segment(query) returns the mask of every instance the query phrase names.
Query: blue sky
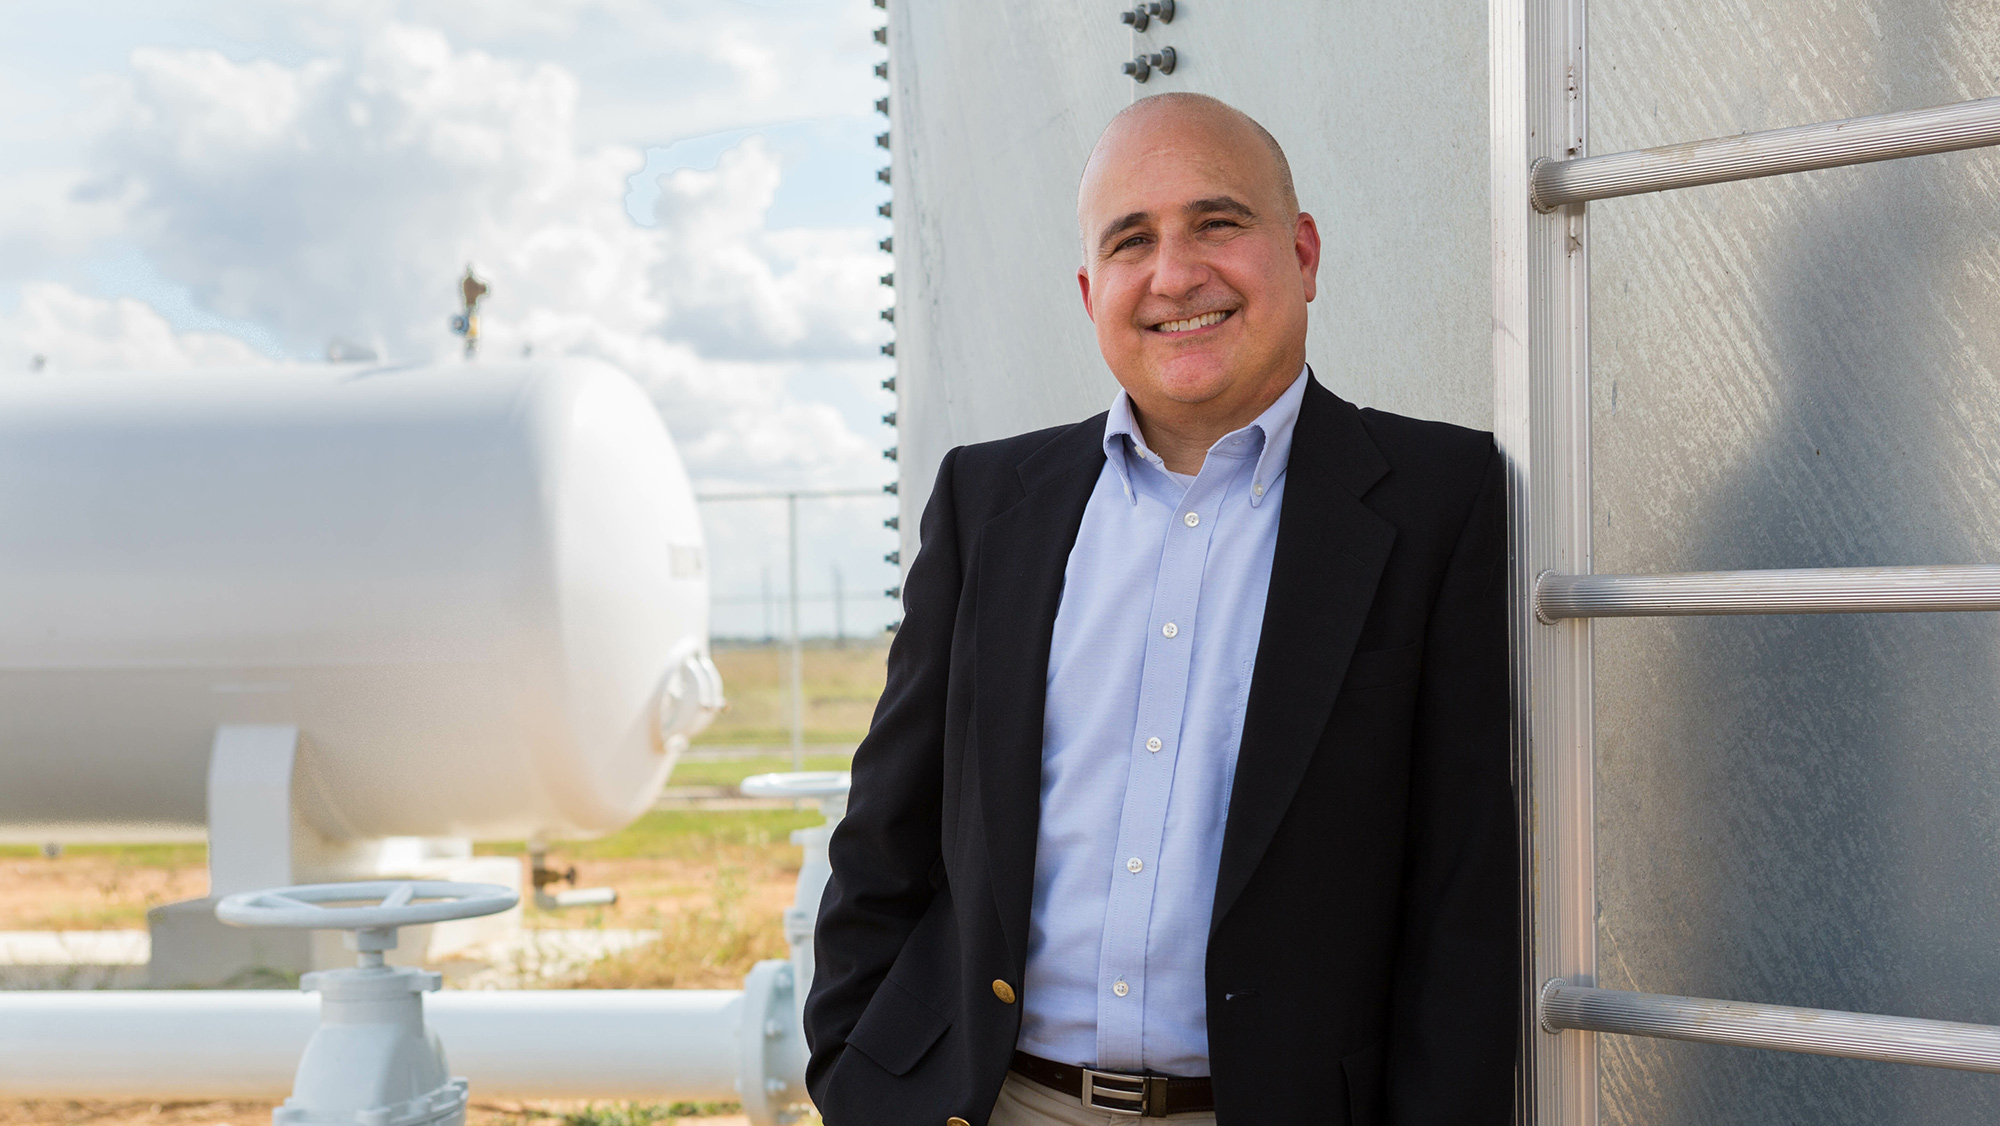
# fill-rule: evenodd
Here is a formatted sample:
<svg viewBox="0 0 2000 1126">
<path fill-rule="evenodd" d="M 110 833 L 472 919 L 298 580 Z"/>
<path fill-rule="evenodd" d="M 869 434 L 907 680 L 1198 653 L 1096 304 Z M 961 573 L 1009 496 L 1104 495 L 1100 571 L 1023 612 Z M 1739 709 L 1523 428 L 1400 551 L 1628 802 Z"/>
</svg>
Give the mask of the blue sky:
<svg viewBox="0 0 2000 1126">
<path fill-rule="evenodd" d="M 320 361 L 334 341 L 400 360 L 450 356 L 457 344 L 445 329 L 456 271 L 472 260 L 495 287 L 482 316 L 488 354 L 588 354 L 620 364 L 650 391 L 700 486 L 711 490 L 834 485 L 877 487 L 893 477 L 887 446 L 883 306 L 879 166 L 876 12 L 867 0 L 477 0 L 115 0 L 83 6 L 37 1 L 0 7 L 0 141 L 10 158 L 0 169 L 0 376 L 77 370 Z M 783 588 L 782 505 L 716 506 L 709 519 L 720 635 L 761 633 L 763 576 Z M 877 592 L 896 581 L 886 499 L 808 505 L 801 567 L 808 595 L 827 595 L 837 568 L 849 592 Z M 849 629 L 878 630 L 895 608 L 880 597 L 849 602 Z M 804 609 L 808 633 L 832 627 L 831 605 L 814 599 Z"/>
</svg>

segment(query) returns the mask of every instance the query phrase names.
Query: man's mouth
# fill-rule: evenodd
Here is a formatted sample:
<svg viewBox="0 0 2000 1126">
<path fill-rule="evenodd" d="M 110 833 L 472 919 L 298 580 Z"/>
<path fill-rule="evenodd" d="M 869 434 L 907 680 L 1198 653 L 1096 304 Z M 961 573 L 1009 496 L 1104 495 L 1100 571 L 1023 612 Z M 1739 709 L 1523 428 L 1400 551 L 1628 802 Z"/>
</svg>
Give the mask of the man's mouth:
<svg viewBox="0 0 2000 1126">
<path fill-rule="evenodd" d="M 1163 333 L 1175 333 L 1188 332 L 1218 324 L 1233 314 L 1234 310 L 1218 310 L 1181 320 L 1163 322 L 1152 326 L 1152 331 Z"/>
</svg>

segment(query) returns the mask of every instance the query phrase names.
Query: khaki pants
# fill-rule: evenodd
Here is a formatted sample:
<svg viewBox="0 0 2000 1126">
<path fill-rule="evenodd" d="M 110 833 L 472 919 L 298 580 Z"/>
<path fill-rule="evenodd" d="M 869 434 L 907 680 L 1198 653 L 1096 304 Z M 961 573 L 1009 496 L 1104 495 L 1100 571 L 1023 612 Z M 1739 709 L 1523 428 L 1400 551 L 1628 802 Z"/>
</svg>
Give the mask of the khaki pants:
<svg viewBox="0 0 2000 1126">
<path fill-rule="evenodd" d="M 1171 1115 L 1163 1119 L 1138 1118 L 1084 1109 L 1078 1097 L 1062 1095 L 1054 1090 L 1010 1072 L 1007 1077 L 989 1120 L 989 1126 L 1138 1126 L 1149 1123 L 1161 1122 L 1191 1126 L 1213 1126 L 1216 1120 L 1213 1112 L 1194 1112 Z"/>
</svg>

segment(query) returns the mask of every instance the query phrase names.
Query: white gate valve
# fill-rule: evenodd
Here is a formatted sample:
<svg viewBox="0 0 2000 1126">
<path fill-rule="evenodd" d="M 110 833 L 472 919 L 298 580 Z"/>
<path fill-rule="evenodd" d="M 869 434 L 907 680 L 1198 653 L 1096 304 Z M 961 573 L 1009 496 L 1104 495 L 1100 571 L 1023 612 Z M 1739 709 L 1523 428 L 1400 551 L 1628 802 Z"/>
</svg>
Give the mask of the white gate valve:
<svg viewBox="0 0 2000 1126">
<path fill-rule="evenodd" d="M 300 1060 L 291 1097 L 271 1113 L 275 1126 L 463 1126 L 468 1098 L 467 1081 L 449 1076 L 442 1044 L 424 1022 L 421 995 L 441 986 L 441 976 L 433 971 L 385 965 L 383 952 L 397 947 L 396 928 L 492 914 L 515 906 L 518 894 L 501 885 L 434 881 L 367 881 L 297 886 L 229 895 L 216 906 L 217 918 L 231 925 L 346 930 L 348 947 L 359 951 L 358 967 L 305 973 L 300 987 L 321 993 L 320 1023 Z"/>
<path fill-rule="evenodd" d="M 813 932 L 820 900 L 831 872 L 827 848 L 835 825 L 844 815 L 851 778 L 847 772 L 798 772 L 749 776 L 739 786 L 745 796 L 817 801 L 826 823 L 794 831 L 790 839 L 804 850 L 793 905 L 784 912 L 784 926 L 791 959 L 757 962 L 745 980 L 745 1034 L 741 1042 L 738 1088 L 746 1116 L 754 1126 L 778 1126 L 799 1121 L 809 1102 L 803 1078 L 807 1054 L 801 1014 L 814 976 Z"/>
</svg>

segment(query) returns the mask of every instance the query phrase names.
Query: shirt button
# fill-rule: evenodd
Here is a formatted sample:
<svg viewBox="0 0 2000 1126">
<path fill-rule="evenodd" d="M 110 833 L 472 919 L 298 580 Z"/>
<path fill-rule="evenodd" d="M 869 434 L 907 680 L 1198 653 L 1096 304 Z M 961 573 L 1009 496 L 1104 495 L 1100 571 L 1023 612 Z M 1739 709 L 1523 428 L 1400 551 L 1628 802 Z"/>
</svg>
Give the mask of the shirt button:
<svg viewBox="0 0 2000 1126">
<path fill-rule="evenodd" d="M 1258 484 L 1254 486 L 1253 491 L 1254 495 L 1261 497 L 1265 492 L 1265 486 L 1262 484 Z"/>
<path fill-rule="evenodd" d="M 1162 634 L 1166 637 L 1171 639 L 1177 636 L 1178 630 L 1176 623 L 1170 621 L 1162 626 Z"/>
<path fill-rule="evenodd" d="M 1143 868 L 1143 863 L 1141 859 L 1137 857 L 1131 857 L 1126 863 L 1126 867 L 1128 871 L 1134 874 L 1140 873 Z"/>
<path fill-rule="evenodd" d="M 1125 997 L 1129 992 L 1129 986 L 1125 981 L 1119 980 L 1113 984 L 1112 990 L 1115 995 L 1119 997 Z"/>
<path fill-rule="evenodd" d="M 1162 740 L 1156 736 L 1148 739 L 1146 743 L 1146 748 L 1151 752 L 1157 752 L 1161 750 L 1163 745 Z"/>
<path fill-rule="evenodd" d="M 1197 527 L 1201 519 L 1196 512 L 1190 511 L 1184 515 L 1183 519 L 1186 526 L 1192 528 Z"/>
</svg>

